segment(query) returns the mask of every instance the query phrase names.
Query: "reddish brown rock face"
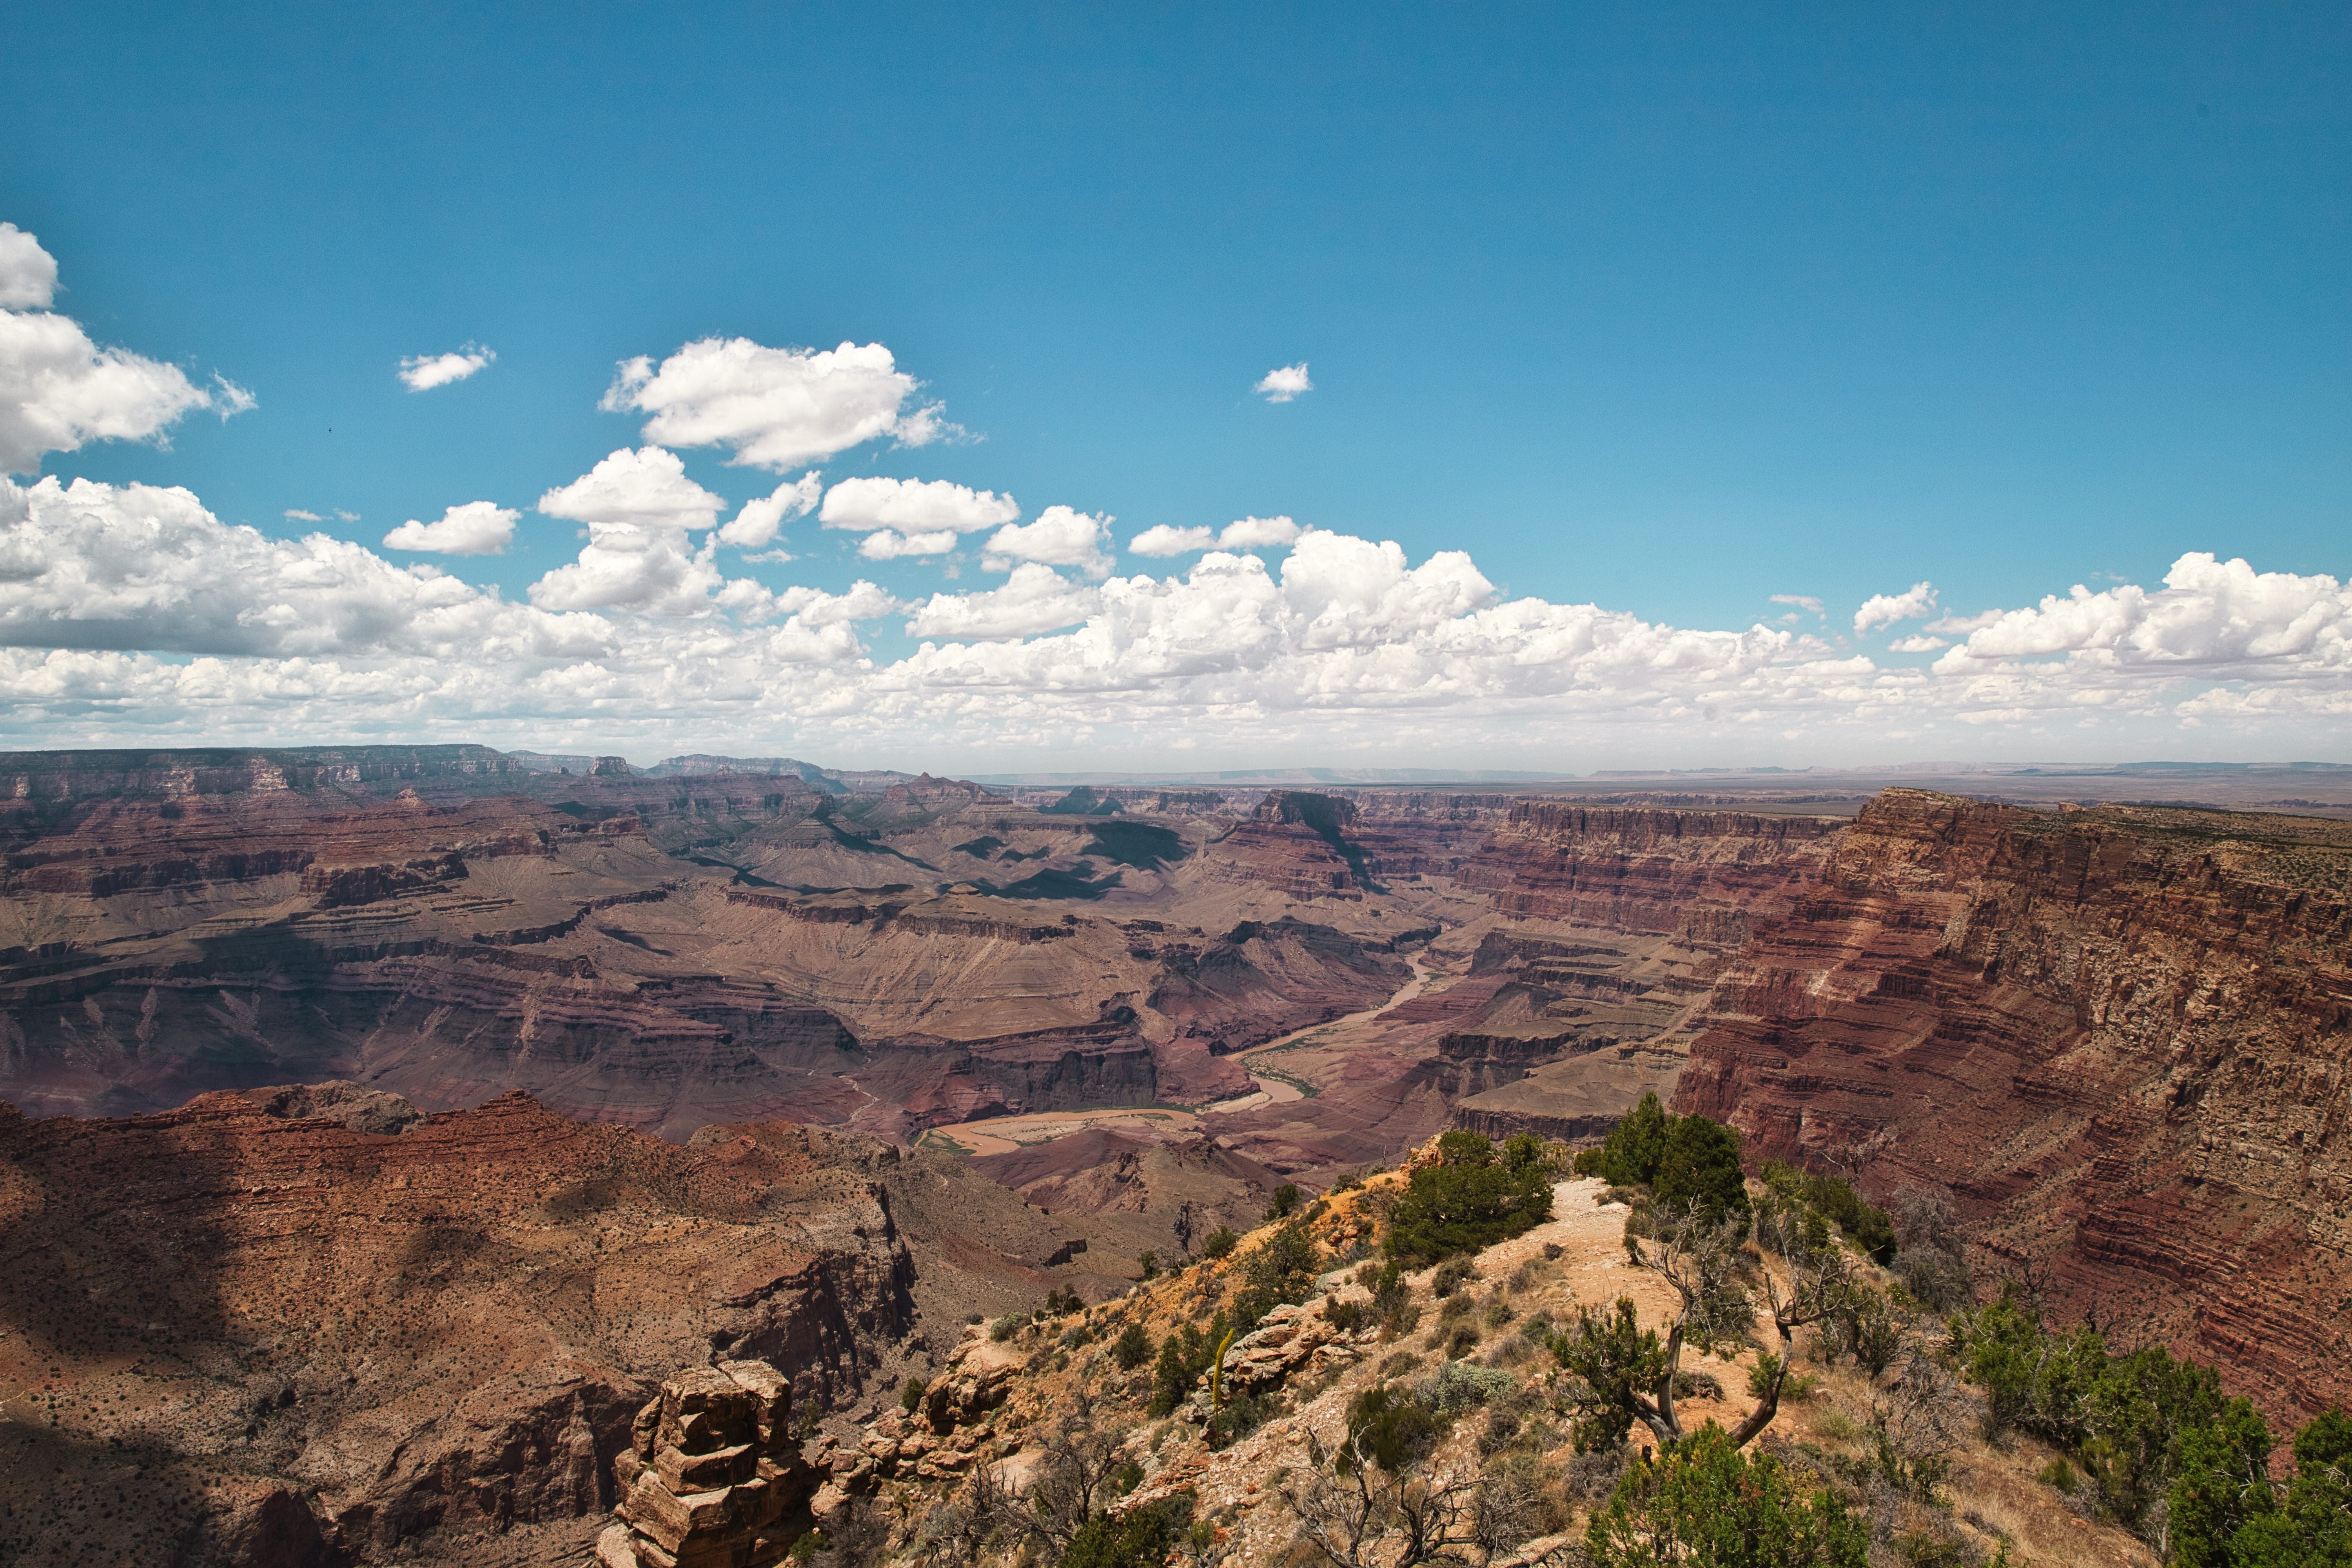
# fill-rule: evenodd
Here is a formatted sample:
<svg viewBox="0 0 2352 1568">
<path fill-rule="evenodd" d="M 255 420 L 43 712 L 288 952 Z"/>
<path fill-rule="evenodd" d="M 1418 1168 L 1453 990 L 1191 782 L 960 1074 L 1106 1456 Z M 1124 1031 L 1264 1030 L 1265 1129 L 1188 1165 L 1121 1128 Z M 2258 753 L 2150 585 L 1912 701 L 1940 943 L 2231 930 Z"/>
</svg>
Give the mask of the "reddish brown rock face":
<svg viewBox="0 0 2352 1568">
<path fill-rule="evenodd" d="M 1980 1261 L 2045 1279 L 2062 1320 L 2095 1319 L 2120 1346 L 2158 1342 L 2214 1363 L 2280 1414 L 2310 1413 L 2352 1397 L 2352 830 L 2341 822 L 2120 806 L 2055 816 L 1894 789 L 1866 808 L 1793 912 L 1762 931 L 1715 988 L 1675 1106 L 1727 1118 L 1748 1132 L 1750 1152 L 1853 1169 L 1879 1197 L 1906 1184 L 1948 1189 L 1981 1239 Z"/>
<path fill-rule="evenodd" d="M 772 1426 L 787 1394 L 814 1412 L 844 1401 L 896 1360 L 923 1310 L 950 1339 L 963 1311 L 1034 1299 L 1043 1272 L 991 1247 L 1042 1260 L 1055 1238 L 1010 1194 L 943 1156 L 908 1155 L 868 1139 L 777 1123 L 708 1127 L 687 1147 L 554 1115 L 520 1095 L 426 1119 L 379 1090 L 328 1085 L 204 1097 L 174 1112 L 118 1121 L 31 1120 L 0 1105 L 0 1558 L 14 1563 L 328 1562 L 415 1552 L 433 1562 L 462 1532 L 587 1529 L 619 1499 L 612 1463 L 629 1443 L 630 1420 L 666 1373 L 722 1353 L 779 1369 L 753 1413 Z M 961 1262 L 943 1243 L 950 1222 L 961 1237 Z"/>
</svg>

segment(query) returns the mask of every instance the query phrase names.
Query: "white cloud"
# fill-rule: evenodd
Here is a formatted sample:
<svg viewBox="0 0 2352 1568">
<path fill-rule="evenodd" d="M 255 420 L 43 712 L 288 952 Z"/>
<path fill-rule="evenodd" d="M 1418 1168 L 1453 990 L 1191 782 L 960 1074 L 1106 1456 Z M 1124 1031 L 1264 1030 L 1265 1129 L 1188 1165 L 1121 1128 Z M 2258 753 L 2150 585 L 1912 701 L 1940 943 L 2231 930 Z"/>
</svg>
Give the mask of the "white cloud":
<svg viewBox="0 0 2352 1568">
<path fill-rule="evenodd" d="M 889 528 L 910 533 L 973 532 L 1013 521 L 1021 512 L 1013 497 L 943 481 L 902 480 L 880 477 L 856 477 L 836 484 L 826 493 L 819 515 L 822 527 L 864 531 Z"/>
<path fill-rule="evenodd" d="M 1076 568 L 1086 575 L 1098 580 L 1108 576 L 1113 566 L 1106 547 L 1110 543 L 1109 516 L 1082 513 L 1064 505 L 1048 506 L 1032 524 L 1006 524 L 989 539 L 982 564 L 989 571 L 1010 571 L 1017 561 Z"/>
<path fill-rule="evenodd" d="M 536 509 L 547 516 L 596 524 L 627 524 L 639 527 L 697 530 L 711 527 L 726 501 L 686 477 L 682 459 L 657 446 L 615 449 L 579 479 L 544 493 Z"/>
<path fill-rule="evenodd" d="M 865 559 L 874 561 L 936 556 L 954 550 L 958 537 L 954 531 L 946 529 L 904 535 L 887 527 L 867 535 L 861 541 L 858 554 Z"/>
<path fill-rule="evenodd" d="M 590 539 L 574 563 L 546 573 L 529 591 L 533 604 L 556 611 L 623 610 L 661 617 L 709 614 L 712 595 L 724 582 L 715 564 L 716 535 L 698 552 L 689 545 L 687 533 L 713 527 L 724 500 L 686 478 L 681 458 L 660 447 L 614 450 L 580 479 L 545 493 L 537 505 L 542 514 L 587 522 Z"/>
<path fill-rule="evenodd" d="M 1159 523 L 1131 538 L 1128 547 L 1129 552 L 1141 556 L 1165 558 L 1210 549 L 1217 543 L 1215 531 L 1204 526 L 1183 527 Z"/>
<path fill-rule="evenodd" d="M 1046 565 L 1024 563 L 1013 568 L 1005 584 L 996 590 L 961 595 L 937 595 L 915 611 L 905 630 L 912 637 L 985 639 L 1029 637 L 1086 620 L 1102 602 L 1100 591 L 1074 584 Z"/>
<path fill-rule="evenodd" d="M 2038 607 L 2000 613 L 1937 662 L 1938 672 L 1967 673 L 1990 663 L 2064 655 L 2067 665 L 2107 678 L 2250 678 L 2257 672 L 2290 671 L 2305 679 L 2352 677 L 2352 593 L 2332 576 L 2257 573 L 2242 558 L 2223 562 L 2207 552 L 2180 556 L 2156 593 L 2131 584 L 2095 593 L 2077 584 L 2066 596 L 2046 595 Z"/>
<path fill-rule="evenodd" d="M 420 392 L 456 383 L 472 376 L 496 360 L 495 352 L 469 342 L 458 350 L 439 354 L 405 357 L 400 361 L 396 376 L 412 392 Z"/>
<path fill-rule="evenodd" d="M 33 236 L 8 224 L 0 224 L 0 473 L 36 471 L 47 452 L 71 452 L 96 439 L 152 440 L 161 446 L 170 426 L 193 410 L 211 407 L 226 418 L 256 406 L 252 394 L 221 377 L 211 392 L 193 384 L 178 367 L 121 349 L 99 347 L 72 319 L 45 310 L 56 290 L 57 265 Z"/>
<path fill-rule="evenodd" d="M 208 405 L 225 424 L 232 416 L 250 411 L 258 405 L 258 399 L 251 391 L 215 372 L 214 378 L 214 389 L 208 396 Z"/>
<path fill-rule="evenodd" d="M 1228 524 L 1218 536 L 1219 547 L 1229 550 L 1260 547 L 1279 547 L 1292 545 L 1305 532 L 1290 517 L 1284 515 L 1271 518 L 1246 517 Z"/>
<path fill-rule="evenodd" d="M 1856 635 L 1864 635 L 1877 626 L 1924 616 L 1936 608 L 1937 594 L 1930 582 L 1921 581 L 1900 595 L 1877 595 L 1865 601 L 1853 616 L 1853 628 Z"/>
<path fill-rule="evenodd" d="M 812 470 L 796 480 L 782 482 L 770 495 L 746 502 L 733 518 L 719 530 L 720 542 L 740 548 L 757 550 L 771 543 L 786 518 L 803 516 L 814 508 L 823 490 L 821 472 Z"/>
<path fill-rule="evenodd" d="M 780 612 L 789 614 L 812 626 L 829 626 L 877 618 L 903 609 L 908 606 L 869 580 L 858 579 L 845 594 L 835 595 L 805 586 L 791 587 L 775 596 Z"/>
<path fill-rule="evenodd" d="M 282 514 L 287 521 L 316 523 L 325 521 L 324 517 L 320 514 L 300 509 L 287 509 Z"/>
<path fill-rule="evenodd" d="M 2117 749 L 2227 733 L 2239 754 L 2337 753 L 2352 701 L 2352 591 L 2327 576 L 2257 573 L 2246 562 L 2184 555 L 2159 586 L 2078 590 L 1996 616 L 1925 668 L 1880 662 L 1785 628 L 1679 628 L 1590 605 L 1501 598 L 1466 554 L 1448 551 L 1414 563 L 1395 543 L 1310 529 L 1276 567 L 1255 554 L 1211 550 L 1182 572 L 1085 583 L 1038 561 L 1017 562 L 1001 587 L 904 604 L 864 580 L 842 593 L 725 579 L 686 523 L 591 521 L 589 543 L 521 605 L 426 564 L 401 568 L 362 546 L 317 534 L 289 542 L 217 521 L 185 490 L 49 479 L 26 488 L 0 480 L 0 728 L 19 744 L 103 744 L 186 737 L 226 745 L 298 731 L 627 749 L 784 749 L 935 758 L 1093 747 L 1171 754 L 1194 742 L 1239 757 L 1282 752 L 1400 759 L 1513 749 L 1545 761 L 1784 739 L 1812 754 L 1883 761 L 1885 747 L 1968 735 L 2038 752 L 2104 733 Z M 875 660 L 859 639 L 860 623 L 900 611 L 922 647 L 897 660 Z"/>
<path fill-rule="evenodd" d="M 1892 641 L 1888 646 L 1892 652 L 1906 654 L 1916 654 L 1936 651 L 1950 646 L 1947 638 L 1927 635 L 1914 635 Z"/>
<path fill-rule="evenodd" d="M 9 222 L 0 222 L 0 310 L 47 310 L 53 300 L 59 273 L 55 259 L 40 246 L 36 237 Z"/>
<path fill-rule="evenodd" d="M 1769 595 L 1769 603 L 1790 605 L 1809 613 L 1819 618 L 1825 618 L 1825 607 L 1822 600 L 1815 596 L 1783 594 Z"/>
<path fill-rule="evenodd" d="M 483 500 L 453 505 L 446 509 L 443 518 L 430 523 L 409 520 L 384 536 L 383 545 L 395 550 L 457 555 L 502 554 L 511 542 L 520 511 Z"/>
<path fill-rule="evenodd" d="M 1272 403 L 1286 403 L 1313 389 L 1307 361 L 1269 371 L 1251 390 Z"/>
<path fill-rule="evenodd" d="M 336 518 L 345 522 L 355 522 L 361 521 L 361 515 L 357 512 L 338 509 L 335 513 Z"/>
<path fill-rule="evenodd" d="M 1949 636 L 1969 634 L 1993 624 L 2001 617 L 2002 611 L 1990 610 L 1972 616 L 1946 616 L 1927 623 L 1925 628 L 1927 633 Z"/>
<path fill-rule="evenodd" d="M 0 525 L 0 645 L 231 655 L 279 658 L 345 654 L 406 654 L 461 661 L 594 654 L 610 643 L 609 628 L 593 616 L 558 616 L 509 604 L 427 565 L 398 568 L 360 545 L 314 533 L 296 542 L 271 540 L 251 528 L 223 525 L 185 489 L 105 485 L 81 479 L 66 487 L 52 476 L 24 490 L 0 479 L 0 494 L 15 498 L 19 514 Z"/>
<path fill-rule="evenodd" d="M 921 383 L 897 368 L 891 352 L 882 344 L 844 342 L 831 351 L 768 348 L 744 338 L 688 342 L 656 366 L 648 355 L 624 362 L 600 405 L 609 411 L 639 411 L 650 415 L 642 433 L 648 443 L 730 447 L 732 463 L 782 470 L 815 462 L 885 436 L 912 447 L 962 434 L 942 419 L 939 405 L 913 403 Z"/>
</svg>

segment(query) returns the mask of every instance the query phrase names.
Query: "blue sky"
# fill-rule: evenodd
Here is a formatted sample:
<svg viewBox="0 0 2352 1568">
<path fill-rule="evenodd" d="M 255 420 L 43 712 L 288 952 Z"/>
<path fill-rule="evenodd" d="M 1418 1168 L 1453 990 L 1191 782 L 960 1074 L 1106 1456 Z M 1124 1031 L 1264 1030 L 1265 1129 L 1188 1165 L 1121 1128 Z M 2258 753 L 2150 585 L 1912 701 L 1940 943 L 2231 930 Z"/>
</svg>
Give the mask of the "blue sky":
<svg viewBox="0 0 2352 1568">
<path fill-rule="evenodd" d="M 188 487 L 221 520 L 289 539 L 314 527 L 373 548 L 394 524 L 479 499 L 523 511 L 510 552 L 440 563 L 515 603 L 580 549 L 579 529 L 528 509 L 638 435 L 641 418 L 596 406 L 619 362 L 716 335 L 781 346 L 882 342 L 974 441 L 842 451 L 823 470 L 950 481 L 1117 518 L 1112 536 L 1265 515 L 1402 547 L 1408 562 L 1465 549 L 1496 593 L 1727 632 L 1793 613 L 1774 594 L 1823 601 L 1804 628 L 1891 671 L 1928 666 L 1853 630 L 1854 606 L 1927 580 L 1954 616 L 2121 583 L 2157 587 L 2184 552 L 2244 557 L 2257 574 L 2347 576 L 2352 550 L 2352 14 L 2340 6 L 1224 7 L 177 7 L 80 5 L 19 11 L 39 66 L 0 150 L 0 212 L 58 260 L 56 306 L 96 339 L 252 389 L 252 412 L 174 425 L 168 449 L 115 440 L 48 454 L 40 473 Z M 795 562 L 726 565 L 775 591 L 871 579 L 900 599 L 983 584 L 980 564 L 855 560 L 856 538 L 800 520 L 784 531 Z M 470 342 L 497 353 L 480 374 L 419 395 L 394 380 L 397 362 Z M 691 478 L 734 502 L 768 491 L 780 476 L 681 447 Z M 1315 390 L 1282 405 L 1250 395 L 1267 370 L 1307 361 Z M 860 647 L 884 663 L 916 647 L 896 621 L 871 621 Z M 2160 718 L 2112 738 L 2129 752 L 2168 738 Z M 1839 752 L 1817 737 L 1759 762 Z M 1013 748 L 1070 743 L 1049 724 Z M 838 735 L 853 752 L 915 743 Z"/>
</svg>

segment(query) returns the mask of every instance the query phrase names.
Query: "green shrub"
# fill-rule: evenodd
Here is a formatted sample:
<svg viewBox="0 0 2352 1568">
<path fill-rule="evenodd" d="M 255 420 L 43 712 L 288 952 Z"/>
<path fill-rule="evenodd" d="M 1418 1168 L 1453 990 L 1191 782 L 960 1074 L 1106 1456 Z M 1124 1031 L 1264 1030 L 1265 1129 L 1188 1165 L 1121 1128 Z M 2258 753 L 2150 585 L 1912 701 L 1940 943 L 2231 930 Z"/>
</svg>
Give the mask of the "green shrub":
<svg viewBox="0 0 2352 1568">
<path fill-rule="evenodd" d="M 1213 1412 L 1205 1432 L 1208 1445 L 1213 1451 L 1227 1447 L 1257 1428 L 1277 1413 L 1278 1407 L 1273 1400 L 1256 1394 L 1230 1397 L 1222 1407 Z"/>
<path fill-rule="evenodd" d="M 1673 1118 L 1652 1188 L 1658 1202 L 1671 1212 L 1695 1203 L 1711 1217 L 1747 1215 L 1750 1205 L 1740 1164 L 1741 1136 L 1738 1131 L 1701 1115 Z"/>
<path fill-rule="evenodd" d="M 1801 1497 L 1770 1455 L 1746 1456 L 1712 1423 L 1698 1429 L 1657 1461 L 1633 1466 L 1587 1527 L 1586 1546 L 1598 1568 L 1651 1568 L 1675 1563 L 1705 1563 L 1710 1568 L 1867 1568 L 1869 1539 L 1867 1521 L 1847 1516 L 1841 1500 L 1827 1491 Z"/>
<path fill-rule="evenodd" d="M 1646 1092 L 1634 1109 L 1613 1128 L 1600 1150 L 1595 1172 L 1613 1186 L 1647 1185 L 1655 1180 L 1664 1153 L 1666 1134 L 1670 1120 L 1654 1092 Z M 1579 1155 L 1580 1173 L 1587 1162 Z"/>
<path fill-rule="evenodd" d="M 1156 1250 L 1147 1249 L 1140 1254 L 1139 1259 L 1142 1279 L 1148 1281 L 1156 1278 L 1160 1271 Z"/>
<path fill-rule="evenodd" d="M 1129 1324 L 1112 1346 L 1111 1356 L 1121 1370 L 1131 1372 L 1151 1358 L 1154 1352 L 1151 1342 L 1141 1322 L 1136 1321 Z"/>
<path fill-rule="evenodd" d="M 1523 1134 L 1508 1141 L 1498 1157 L 1492 1142 L 1475 1132 L 1455 1131 L 1440 1138 L 1441 1162 L 1416 1168 L 1392 1213 L 1385 1246 L 1391 1258 L 1416 1268 L 1459 1253 L 1473 1252 L 1520 1234 L 1551 1216 L 1551 1187 L 1542 1168 L 1540 1142 Z"/>
<path fill-rule="evenodd" d="M 1313 1296 L 1321 1261 L 1315 1243 L 1301 1223 L 1282 1226 L 1250 1254 L 1243 1267 L 1243 1286 L 1231 1309 L 1233 1322 L 1240 1333 L 1247 1333 L 1276 1306 L 1305 1302 Z"/>
<path fill-rule="evenodd" d="M 1205 1331 L 1193 1324 L 1181 1325 L 1163 1341 L 1155 1364 L 1153 1394 L 1147 1413 L 1155 1418 L 1169 1415 L 1190 1397 L 1200 1377 L 1206 1372 L 1231 1327 L 1227 1315 L 1221 1311 L 1213 1319 Z"/>
<path fill-rule="evenodd" d="M 1167 1512 L 1156 1508 L 1141 1508 L 1121 1516 L 1097 1515 L 1080 1527 L 1059 1559 L 1059 1568 L 1159 1568 L 1175 1546 L 1177 1531 Z"/>
<path fill-rule="evenodd" d="M 1483 1406 L 1514 1394 L 1520 1386 L 1518 1379 L 1506 1371 L 1480 1366 L 1456 1360 L 1444 1365 L 1434 1381 L 1430 1400 L 1438 1411 L 1451 1415 Z"/>
<path fill-rule="evenodd" d="M 899 1401 L 902 1411 L 911 1414 L 918 1409 L 927 1388 L 925 1381 L 910 1374 L 905 1381 L 900 1391 Z"/>
<path fill-rule="evenodd" d="M 1453 1297 L 1463 1285 L 1479 1278 L 1475 1266 L 1468 1258 L 1451 1259 L 1439 1266 L 1432 1275 L 1432 1294 L 1437 1300 L 1445 1300 Z"/>
<path fill-rule="evenodd" d="M 1850 1184 L 1841 1178 L 1808 1173 L 1780 1160 L 1767 1161 L 1759 1174 L 1768 1189 L 1778 1195 L 1800 1201 L 1833 1224 L 1849 1241 L 1882 1267 L 1892 1262 L 1896 1253 L 1896 1237 L 1888 1213 L 1865 1202 Z"/>
<path fill-rule="evenodd" d="M 1212 1260 L 1221 1259 L 1231 1254 L 1240 1240 L 1239 1235 L 1228 1226 L 1221 1226 L 1202 1242 L 1202 1254 L 1203 1258 Z"/>
<path fill-rule="evenodd" d="M 1296 1184 L 1285 1183 L 1276 1189 L 1265 1217 L 1269 1221 L 1286 1218 L 1297 1211 L 1300 1204 L 1302 1194 Z"/>
<path fill-rule="evenodd" d="M 1015 1310 L 1002 1316 L 990 1324 L 989 1338 L 993 1342 L 1004 1342 L 1027 1323 L 1028 1320 L 1026 1314 Z"/>
<path fill-rule="evenodd" d="M 1371 1463 L 1392 1473 L 1424 1458 L 1444 1436 L 1446 1424 L 1436 1411 L 1411 1392 L 1389 1384 L 1367 1390 L 1351 1402 L 1348 1413 L 1348 1450 L 1358 1461 Z"/>
</svg>

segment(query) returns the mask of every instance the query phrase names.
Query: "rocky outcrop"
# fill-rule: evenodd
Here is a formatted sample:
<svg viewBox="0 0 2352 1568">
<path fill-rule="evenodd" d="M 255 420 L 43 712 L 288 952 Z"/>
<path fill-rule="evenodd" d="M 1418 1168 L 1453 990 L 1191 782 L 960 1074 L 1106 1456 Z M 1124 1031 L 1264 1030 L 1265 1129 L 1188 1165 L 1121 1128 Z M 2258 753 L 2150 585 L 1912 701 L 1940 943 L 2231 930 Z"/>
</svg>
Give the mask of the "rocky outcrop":
<svg viewBox="0 0 2352 1568">
<path fill-rule="evenodd" d="M 1750 1152 L 1852 1170 L 1879 1197 L 1908 1184 L 1948 1192 L 1976 1229 L 1985 1272 L 2032 1273 L 2063 1319 L 2094 1318 L 2121 1344 L 2159 1342 L 2222 1365 L 2227 1380 L 2294 1418 L 2352 1399 L 2352 828 L 2340 822 L 2158 808 L 2040 812 L 1892 789 L 1865 808 L 1811 889 L 1724 973 L 1705 1016 L 1675 1103 L 1730 1120 L 1748 1133 Z"/>
<path fill-rule="evenodd" d="M 679 1372 L 664 1382 L 658 1394 L 636 1414 L 627 1447 L 614 1461 L 614 1478 L 621 1495 L 614 1523 L 598 1540 L 599 1568 L 767 1568 L 782 1560 L 801 1531 L 795 1527 L 813 1482 L 792 1432 L 790 1385 L 776 1369 L 761 1361 L 728 1361 Z"/>
<path fill-rule="evenodd" d="M 1223 1393 L 1226 1398 L 1269 1394 L 1300 1374 L 1318 1375 L 1360 1360 L 1363 1347 L 1378 1342 L 1378 1327 L 1343 1330 L 1325 1314 L 1329 1298 L 1319 1298 L 1303 1305 L 1281 1305 L 1269 1311 L 1256 1328 L 1230 1346 L 1219 1364 Z"/>
<path fill-rule="evenodd" d="M 610 1509 L 631 1418 L 668 1370 L 720 1353 L 771 1363 L 795 1399 L 818 1407 L 853 1395 L 906 1338 L 916 1267 L 894 1218 L 904 1163 L 887 1144 L 782 1123 L 708 1129 L 688 1148 L 556 1116 L 518 1094 L 473 1110 L 407 1120 L 389 1096 L 331 1085 L 206 1096 L 180 1111 L 117 1121 L 29 1120 L 0 1108 L 0 1387 L 12 1390 L 0 1427 L 0 1556 L 72 1521 L 90 1521 L 84 1560 L 163 1564 L 230 1531 L 261 1541 L 314 1540 L 288 1563 L 422 1554 L 453 1532 L 552 1530 Z M 987 1182 L 926 1165 L 926 1205 L 976 1214 L 1003 1196 Z"/>
</svg>

